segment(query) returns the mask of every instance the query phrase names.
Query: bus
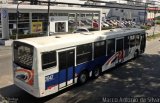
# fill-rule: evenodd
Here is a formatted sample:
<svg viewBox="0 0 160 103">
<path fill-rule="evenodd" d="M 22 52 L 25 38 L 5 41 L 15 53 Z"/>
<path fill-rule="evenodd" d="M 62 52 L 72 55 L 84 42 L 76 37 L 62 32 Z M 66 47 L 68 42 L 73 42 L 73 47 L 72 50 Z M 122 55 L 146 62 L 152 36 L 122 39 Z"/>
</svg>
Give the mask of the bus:
<svg viewBox="0 0 160 103">
<path fill-rule="evenodd" d="M 141 29 L 133 28 L 129 28 L 127 29 L 117 29 L 101 31 L 90 32 L 86 32 L 71 34 L 66 34 L 41 37 L 23 39 L 15 40 L 12 45 L 13 51 L 13 76 L 14 84 L 27 92 L 32 95 L 36 97 L 43 97 L 55 93 L 76 83 L 85 84 L 90 77 L 96 78 L 103 72 L 119 64 L 127 61 L 143 53 L 144 53 L 146 44 L 146 35 L 145 30 Z"/>
</svg>

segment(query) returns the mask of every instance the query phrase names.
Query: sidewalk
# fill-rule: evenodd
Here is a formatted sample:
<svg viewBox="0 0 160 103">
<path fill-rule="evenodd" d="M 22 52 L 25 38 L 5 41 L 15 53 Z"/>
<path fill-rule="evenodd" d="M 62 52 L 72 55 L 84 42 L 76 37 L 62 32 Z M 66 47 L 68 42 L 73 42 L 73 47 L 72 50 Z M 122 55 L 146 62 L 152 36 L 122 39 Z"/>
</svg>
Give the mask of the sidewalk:
<svg viewBox="0 0 160 103">
<path fill-rule="evenodd" d="M 3 50 L 11 50 L 11 46 L 8 46 L 0 45 L 0 51 Z"/>
<path fill-rule="evenodd" d="M 154 28 L 155 30 L 154 34 L 156 34 L 160 33 L 160 25 L 156 25 L 155 28 L 153 25 L 153 28 L 152 26 L 150 30 L 146 30 L 146 32 L 149 34 L 147 36 L 153 35 Z"/>
<path fill-rule="evenodd" d="M 4 40 L 0 39 L 0 46 L 11 46 L 11 45 L 13 41 L 12 39 L 8 40 Z"/>
<path fill-rule="evenodd" d="M 4 57 L 2 58 L 10 56 L 12 53 L 12 51 L 11 46 L 4 46 L 0 45 L 0 58 Z M 0 62 L 0 64 L 1 64 L 1 63 Z"/>
</svg>

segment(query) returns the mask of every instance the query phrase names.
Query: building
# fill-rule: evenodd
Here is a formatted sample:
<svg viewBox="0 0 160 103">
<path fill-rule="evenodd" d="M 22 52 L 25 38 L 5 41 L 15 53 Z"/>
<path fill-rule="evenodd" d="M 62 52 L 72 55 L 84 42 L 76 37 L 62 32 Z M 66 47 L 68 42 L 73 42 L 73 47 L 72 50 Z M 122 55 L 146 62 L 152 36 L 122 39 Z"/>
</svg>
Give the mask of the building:
<svg viewBox="0 0 160 103">
<path fill-rule="evenodd" d="M 74 19 L 69 15 L 73 14 L 77 15 L 74 18 L 75 20 L 83 18 L 84 14 L 92 14 L 90 15 L 91 17 L 90 18 L 94 19 L 93 15 L 98 13 L 97 18 L 99 25 L 101 21 L 101 9 L 94 8 L 90 8 L 72 7 L 67 7 L 51 6 L 50 9 L 49 22 L 50 22 L 48 27 L 48 7 L 45 5 L 22 5 L 24 4 L 19 5 L 19 10 L 18 10 L 20 15 L 17 23 L 17 5 L 15 4 L 5 4 L 1 5 L 1 28 L 1 33 L 0 38 L 3 39 L 9 39 L 9 36 L 12 35 L 17 34 L 17 31 L 19 35 L 21 35 L 26 34 L 24 35 L 31 34 L 40 33 L 47 34 L 48 30 L 51 33 L 64 32 L 68 32 L 69 28 L 68 22 L 70 18 Z M 101 29 L 101 27 L 98 28 Z"/>
<path fill-rule="evenodd" d="M 147 9 L 147 20 L 150 20 L 148 21 L 153 20 L 155 19 L 153 18 L 160 16 L 160 8 L 152 7 L 148 8 Z"/>
<path fill-rule="evenodd" d="M 107 3 L 101 3 L 87 2 L 83 0 L 55 0 L 59 2 L 78 3 L 83 4 L 88 3 L 96 5 L 100 5 L 105 6 L 107 7 L 99 9 L 91 7 L 84 7 L 68 5 L 60 5 L 62 4 L 56 5 L 51 7 L 49 31 L 52 33 L 59 32 L 68 32 L 69 25 L 68 24 L 70 18 L 73 19 L 77 19 L 79 20 L 85 18 L 87 15 L 90 16 L 90 19 L 94 19 L 93 14 L 97 15 L 99 23 L 101 22 L 101 12 L 100 14 L 101 9 L 102 9 L 102 16 L 103 18 L 120 20 L 120 21 L 127 20 L 131 20 L 137 22 L 142 22 L 142 23 L 147 20 L 151 20 L 155 17 L 160 15 L 160 11 L 159 8 L 153 9 L 155 8 L 148 6 L 145 11 L 145 8 L 144 3 L 148 3 L 152 2 L 156 4 L 158 2 L 155 0 L 134 0 L 139 2 L 129 2 L 125 0 L 106 0 Z M 19 35 L 23 34 L 42 33 L 46 33 L 48 30 L 48 23 L 47 4 L 44 4 L 47 6 L 41 5 L 31 5 L 27 4 L 25 5 L 21 4 L 19 7 L 20 15 L 19 14 L 20 17 L 18 21 L 18 30 L 17 27 L 17 14 L 16 10 L 17 6 L 17 0 L 4 0 L 2 1 L 3 5 L 1 5 L 1 14 L 0 37 L 2 39 L 8 39 L 10 35 L 15 35 L 18 31 Z M 142 5 L 139 8 L 144 8 L 142 9 L 144 10 L 138 10 L 134 9 L 138 7 L 135 7 L 135 5 Z M 62 26 L 62 31 L 58 31 L 60 26 Z M 126 8 L 133 8 L 133 9 L 124 9 Z M 37 28 L 36 25 L 40 25 Z M 102 27 L 100 26 L 99 30 Z M 147 14 L 146 16 L 146 12 L 147 10 Z M 45 1 L 47 0 L 42 0 Z"/>
</svg>

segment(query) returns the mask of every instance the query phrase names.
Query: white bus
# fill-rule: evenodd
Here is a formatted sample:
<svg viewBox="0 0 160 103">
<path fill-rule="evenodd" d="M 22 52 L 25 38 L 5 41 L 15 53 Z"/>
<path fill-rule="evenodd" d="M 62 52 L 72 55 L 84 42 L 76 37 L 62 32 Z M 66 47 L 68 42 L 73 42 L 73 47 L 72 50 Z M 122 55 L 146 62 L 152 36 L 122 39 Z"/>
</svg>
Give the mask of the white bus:
<svg viewBox="0 0 160 103">
<path fill-rule="evenodd" d="M 144 52 L 146 43 L 146 38 L 144 29 L 129 28 L 131 29 L 116 29 L 108 31 L 85 32 L 81 33 L 51 36 L 47 37 L 42 37 L 23 39 L 15 40 L 13 43 L 13 65 L 14 83 L 19 87 L 36 97 L 43 97 L 57 92 L 78 82 L 82 84 L 86 82 L 88 78 L 92 77 L 97 78 L 101 72 L 107 71 L 106 70 L 135 57 Z"/>
</svg>

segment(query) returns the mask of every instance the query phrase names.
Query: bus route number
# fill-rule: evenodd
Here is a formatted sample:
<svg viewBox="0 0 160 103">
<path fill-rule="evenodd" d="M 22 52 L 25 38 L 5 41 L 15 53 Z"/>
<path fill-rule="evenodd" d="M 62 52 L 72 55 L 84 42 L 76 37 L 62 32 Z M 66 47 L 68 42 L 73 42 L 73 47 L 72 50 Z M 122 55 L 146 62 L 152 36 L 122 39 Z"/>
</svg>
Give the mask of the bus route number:
<svg viewBox="0 0 160 103">
<path fill-rule="evenodd" d="M 53 74 L 51 75 L 49 75 L 45 77 L 45 81 L 48 82 L 52 81 L 53 79 Z"/>
</svg>

